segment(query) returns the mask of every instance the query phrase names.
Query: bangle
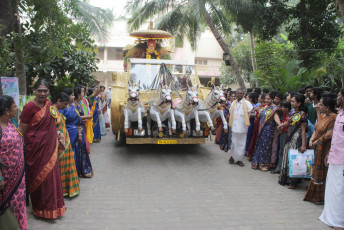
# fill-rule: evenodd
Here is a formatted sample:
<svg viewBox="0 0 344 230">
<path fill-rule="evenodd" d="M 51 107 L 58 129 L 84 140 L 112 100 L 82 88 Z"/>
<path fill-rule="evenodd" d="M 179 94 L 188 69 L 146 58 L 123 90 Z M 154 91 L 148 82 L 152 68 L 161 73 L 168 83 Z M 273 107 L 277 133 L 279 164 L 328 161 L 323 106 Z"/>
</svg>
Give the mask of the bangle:
<svg viewBox="0 0 344 230">
<path fill-rule="evenodd" d="M 1 176 L 0 179 L 1 181 L 3 178 L 3 176 Z"/>
</svg>

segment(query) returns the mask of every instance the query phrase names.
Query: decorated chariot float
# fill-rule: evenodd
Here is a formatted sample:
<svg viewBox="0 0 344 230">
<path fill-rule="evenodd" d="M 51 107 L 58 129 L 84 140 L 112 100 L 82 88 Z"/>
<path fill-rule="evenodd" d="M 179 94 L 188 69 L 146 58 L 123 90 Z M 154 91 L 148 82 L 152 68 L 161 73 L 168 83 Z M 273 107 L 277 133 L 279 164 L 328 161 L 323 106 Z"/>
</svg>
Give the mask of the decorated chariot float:
<svg viewBox="0 0 344 230">
<path fill-rule="evenodd" d="M 112 130 L 118 141 L 128 144 L 203 144 L 214 128 L 214 119 L 221 116 L 224 126 L 227 127 L 223 111 L 217 109 L 218 105 L 226 101 L 221 87 L 217 86 L 205 87 L 201 86 L 195 66 L 182 61 L 169 60 L 169 52 L 159 44 L 159 40 L 172 37 L 168 32 L 153 29 L 146 31 L 138 31 L 130 34 L 139 39 L 136 45 L 130 47 L 124 52 L 125 58 L 124 68 L 126 72 L 113 74 L 115 82 L 112 87 L 111 116 Z"/>
</svg>

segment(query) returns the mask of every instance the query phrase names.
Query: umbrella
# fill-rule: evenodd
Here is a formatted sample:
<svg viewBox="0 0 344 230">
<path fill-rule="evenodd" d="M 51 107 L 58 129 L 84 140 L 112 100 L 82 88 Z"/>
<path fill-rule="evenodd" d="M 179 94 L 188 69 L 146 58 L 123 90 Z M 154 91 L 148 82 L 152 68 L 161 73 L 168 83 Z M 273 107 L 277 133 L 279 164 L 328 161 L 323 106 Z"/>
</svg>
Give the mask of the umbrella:
<svg viewBox="0 0 344 230">
<path fill-rule="evenodd" d="M 130 33 L 130 36 L 133 37 L 141 39 L 167 39 L 172 37 L 172 36 L 169 32 L 161 30 L 157 30 L 153 29 L 153 24 L 154 23 L 150 22 L 150 28 L 147 30 L 141 30 Z"/>
</svg>

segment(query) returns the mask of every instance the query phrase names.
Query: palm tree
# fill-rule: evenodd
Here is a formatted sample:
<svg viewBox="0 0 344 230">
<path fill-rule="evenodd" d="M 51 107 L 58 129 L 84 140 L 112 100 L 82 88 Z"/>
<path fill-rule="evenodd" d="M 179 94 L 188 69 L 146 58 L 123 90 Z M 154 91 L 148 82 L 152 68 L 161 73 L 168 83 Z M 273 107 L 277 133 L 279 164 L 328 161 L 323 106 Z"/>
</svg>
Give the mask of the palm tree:
<svg viewBox="0 0 344 230">
<path fill-rule="evenodd" d="M 104 44 L 108 40 L 109 34 L 109 29 L 111 26 L 114 19 L 114 16 L 111 10 L 107 9 L 104 9 L 90 5 L 87 1 L 78 0 L 77 2 L 76 0 L 76 10 L 78 14 L 75 16 L 78 21 L 87 25 L 89 30 L 90 30 L 91 35 L 98 41 Z"/>
<path fill-rule="evenodd" d="M 197 45 L 197 39 L 199 36 L 203 27 L 206 26 L 210 29 L 224 52 L 228 54 L 230 64 L 236 76 L 237 81 L 241 88 L 246 88 L 244 81 L 240 73 L 235 60 L 230 51 L 229 47 L 224 40 L 224 35 L 230 31 L 230 23 L 227 16 L 225 16 L 227 12 L 245 12 L 248 16 L 251 11 L 252 6 L 249 1 L 245 0 L 161 0 L 130 0 L 126 6 L 126 10 L 131 14 L 131 18 L 128 20 L 129 30 L 136 30 L 145 22 L 149 19 L 158 16 L 157 28 L 168 31 L 176 36 L 186 36 L 190 43 L 193 49 L 195 49 Z"/>
</svg>

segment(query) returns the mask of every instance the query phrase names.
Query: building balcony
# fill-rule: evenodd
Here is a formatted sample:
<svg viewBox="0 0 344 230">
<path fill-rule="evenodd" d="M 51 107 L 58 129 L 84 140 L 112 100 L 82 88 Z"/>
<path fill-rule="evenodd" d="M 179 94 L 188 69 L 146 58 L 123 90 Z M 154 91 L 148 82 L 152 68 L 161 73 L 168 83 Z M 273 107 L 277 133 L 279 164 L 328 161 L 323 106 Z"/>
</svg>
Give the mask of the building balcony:
<svg viewBox="0 0 344 230">
<path fill-rule="evenodd" d="M 221 74 L 220 66 L 218 65 L 196 65 L 197 69 L 198 76 L 201 78 L 202 77 L 219 77 Z"/>
<path fill-rule="evenodd" d="M 103 61 L 105 60 L 100 60 L 100 62 L 98 64 L 98 71 L 101 72 L 124 72 L 123 65 L 123 60 L 109 60 Z"/>
</svg>

